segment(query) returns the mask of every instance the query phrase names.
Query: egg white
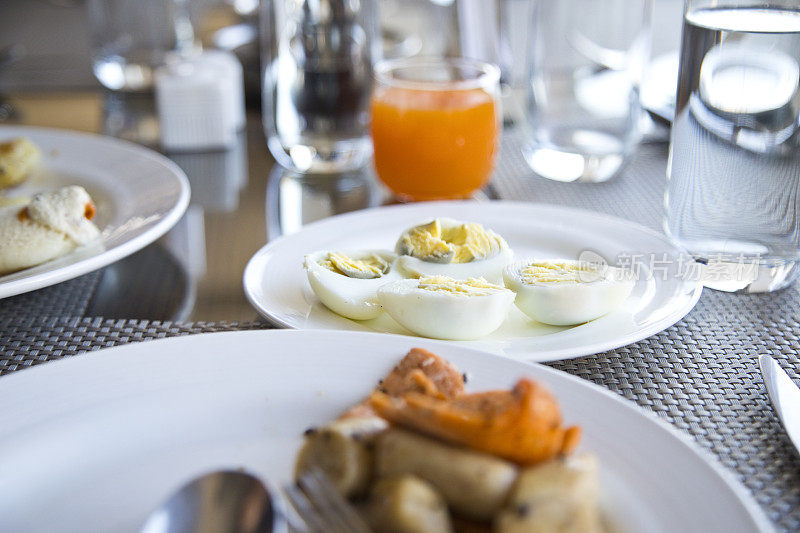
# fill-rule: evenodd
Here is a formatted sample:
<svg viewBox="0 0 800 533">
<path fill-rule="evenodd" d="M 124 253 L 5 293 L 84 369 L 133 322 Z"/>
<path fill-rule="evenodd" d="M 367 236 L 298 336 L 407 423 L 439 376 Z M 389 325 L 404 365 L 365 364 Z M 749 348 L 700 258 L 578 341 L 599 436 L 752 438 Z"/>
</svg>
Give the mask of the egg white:
<svg viewBox="0 0 800 533">
<path fill-rule="evenodd" d="M 385 310 L 393 319 L 412 332 L 418 335 L 432 338 L 450 340 L 470 340 L 482 337 L 496 330 L 505 319 L 514 299 L 514 293 L 506 289 L 482 295 L 468 295 L 420 289 L 418 279 L 406 279 L 383 285 L 378 291 L 378 299 Z"/>
<path fill-rule="evenodd" d="M 392 266 L 389 272 L 381 277 L 372 279 L 361 279 L 353 278 L 331 271 L 318 263 L 326 260 L 330 251 L 326 250 L 306 255 L 304 263 L 309 283 L 312 289 L 321 302 L 332 311 L 344 317 L 356 320 L 365 320 L 376 318 L 383 310 L 377 296 L 377 290 L 383 285 L 403 278 Z M 396 258 L 395 254 L 389 251 L 381 250 L 361 250 L 357 251 L 341 252 L 356 260 L 374 253 L 391 265 Z"/>
<path fill-rule="evenodd" d="M 462 280 L 481 277 L 492 283 L 503 284 L 503 270 L 513 259 L 513 252 L 508 248 L 503 248 L 496 254 L 488 258 L 475 260 L 465 263 L 439 263 L 427 262 L 409 255 L 399 256 L 396 261 L 396 268 L 402 272 L 407 277 L 432 276 L 447 276 L 455 279 Z"/>
<path fill-rule="evenodd" d="M 595 277 L 587 275 L 588 281 L 571 281 L 528 283 L 522 279 L 521 270 L 532 262 L 541 263 L 553 262 L 576 264 L 576 261 L 556 259 L 519 262 L 507 266 L 503 272 L 505 285 L 516 293 L 515 305 L 532 319 L 547 324 L 559 326 L 577 325 L 596 319 L 618 308 L 630 294 L 636 281 L 631 273 L 618 268 L 607 266 Z"/>
</svg>

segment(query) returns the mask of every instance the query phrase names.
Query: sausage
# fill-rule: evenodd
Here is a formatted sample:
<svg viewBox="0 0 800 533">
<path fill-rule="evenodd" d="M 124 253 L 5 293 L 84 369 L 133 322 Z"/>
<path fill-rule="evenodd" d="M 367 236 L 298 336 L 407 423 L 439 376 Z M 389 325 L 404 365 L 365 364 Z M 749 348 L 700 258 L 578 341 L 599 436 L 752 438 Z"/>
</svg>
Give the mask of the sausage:
<svg viewBox="0 0 800 533">
<path fill-rule="evenodd" d="M 517 467 L 511 462 L 486 454 L 445 444 L 427 437 L 397 429 L 392 429 L 380 435 L 376 441 L 375 454 L 375 469 L 377 477 L 382 478 L 406 474 L 412 474 L 428 482 L 439 491 L 453 511 L 466 517 L 489 521 L 505 503 L 508 495 L 517 477 Z"/>
<path fill-rule="evenodd" d="M 372 476 L 373 462 L 373 455 L 370 444 L 376 435 L 387 428 L 387 422 L 377 417 L 349 418 L 337 421 L 325 427 L 307 432 L 304 444 L 298 455 L 295 467 L 295 478 L 311 468 L 318 468 L 325 474 L 344 497 L 359 497 L 365 494 Z"/>
<path fill-rule="evenodd" d="M 446 504 L 441 495 L 429 484 L 415 476 L 404 475 L 379 481 L 372 489 L 368 506 L 368 513 L 371 527 L 376 531 L 387 533 L 451 533 L 453 529 Z"/>
<path fill-rule="evenodd" d="M 566 459 L 558 459 L 523 469 L 515 486 L 511 493 L 508 506 L 497 516 L 495 523 L 495 532 L 503 533 L 602 533 L 604 529 L 598 507 L 598 481 L 597 462 L 594 456 L 584 455 Z"/>
</svg>

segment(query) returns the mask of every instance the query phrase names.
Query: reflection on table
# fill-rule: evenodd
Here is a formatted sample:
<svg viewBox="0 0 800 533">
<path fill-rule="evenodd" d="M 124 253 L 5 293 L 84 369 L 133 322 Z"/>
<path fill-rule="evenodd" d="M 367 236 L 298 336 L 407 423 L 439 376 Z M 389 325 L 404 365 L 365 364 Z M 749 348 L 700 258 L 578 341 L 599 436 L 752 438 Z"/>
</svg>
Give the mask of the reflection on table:
<svg viewBox="0 0 800 533">
<path fill-rule="evenodd" d="M 271 240 L 281 235 L 295 233 L 307 224 L 334 215 L 381 205 L 382 190 L 376 182 L 371 168 L 366 168 L 351 172 L 340 174 L 313 175 L 296 173 L 275 165 L 269 177 L 266 196 L 267 239 Z"/>
</svg>

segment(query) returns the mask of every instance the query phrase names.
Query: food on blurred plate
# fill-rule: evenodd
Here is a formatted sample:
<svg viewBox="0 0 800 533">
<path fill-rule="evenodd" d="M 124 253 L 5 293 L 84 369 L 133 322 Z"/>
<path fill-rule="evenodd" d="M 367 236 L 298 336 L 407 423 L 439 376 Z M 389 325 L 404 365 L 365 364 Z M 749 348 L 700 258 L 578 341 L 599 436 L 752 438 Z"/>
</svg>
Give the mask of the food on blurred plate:
<svg viewBox="0 0 800 533">
<path fill-rule="evenodd" d="M 480 338 L 496 330 L 505 319 L 515 297 L 513 292 L 501 286 L 490 283 L 481 278 L 460 280 L 445 276 L 424 276 L 417 279 L 405 279 L 382 285 L 378 290 L 378 301 L 393 319 L 415 334 L 438 339 L 465 340 Z"/>
<path fill-rule="evenodd" d="M 30 203 L 32 197 L 26 196 L 8 196 L 2 195 L 0 198 L 0 208 L 12 206 L 21 206 Z"/>
<path fill-rule="evenodd" d="M 369 448 L 372 437 L 388 428 L 388 423 L 381 418 L 373 417 L 352 417 L 338 420 L 320 429 L 308 431 L 305 437 L 305 443 L 296 461 L 296 471 L 303 472 L 315 467 L 327 473 L 331 481 L 340 493 L 347 497 L 360 497 L 365 495 L 371 481 L 373 459 Z"/>
<path fill-rule="evenodd" d="M 375 474 L 378 479 L 390 479 L 406 475 L 414 476 L 427 482 L 436 488 L 451 509 L 460 516 L 480 520 L 489 520 L 503 508 L 506 499 L 518 476 L 518 466 L 508 461 L 473 449 L 457 447 L 416 432 L 393 428 L 381 434 L 376 440 L 375 451 Z"/>
<path fill-rule="evenodd" d="M 37 265 L 69 253 L 79 246 L 89 243 L 99 236 L 100 232 L 91 221 L 95 213 L 95 206 L 86 190 L 78 186 L 69 186 L 57 190 L 37 194 L 23 207 L 7 207 L 0 209 L 0 274 L 10 273 Z"/>
<path fill-rule="evenodd" d="M 495 525 L 496 530 L 506 533 L 545 533 L 560 532 L 601 533 L 606 530 L 597 505 L 599 494 L 598 471 L 597 460 L 593 455 L 585 454 L 548 462 L 535 467 L 522 470 L 505 508 L 496 518 Z M 568 519 L 564 514 L 567 508 L 569 513 Z"/>
<path fill-rule="evenodd" d="M 436 390 L 434 385 L 419 379 L 427 391 L 422 393 L 414 391 L 397 396 L 377 391 L 370 396 L 369 405 L 382 417 L 397 425 L 414 429 L 453 444 L 464 446 L 523 464 L 533 464 L 561 455 L 570 453 L 578 443 L 580 432 L 577 427 L 565 428 L 561 426 L 560 411 L 554 398 L 543 387 L 528 379 L 522 379 L 510 390 L 459 395 L 455 398 L 442 398 L 429 393 Z"/>
<path fill-rule="evenodd" d="M 412 227 L 404 231 L 397 242 L 395 251 L 398 255 L 398 267 L 414 276 L 430 276 L 443 275 L 458 279 L 476 278 L 481 277 L 493 283 L 502 283 L 502 270 L 512 261 L 513 253 L 503 238 L 499 235 L 474 222 L 462 222 L 447 218 L 437 218 L 432 221 Z"/>
<path fill-rule="evenodd" d="M 376 482 L 372 490 L 367 510 L 370 524 L 376 531 L 425 532 L 453 531 L 453 528 L 446 502 L 432 485 L 413 475 L 401 475 Z"/>
<path fill-rule="evenodd" d="M 598 504 L 598 476 L 596 462 L 591 455 L 570 456 L 580 437 L 580 428 L 563 426 L 557 402 L 543 386 L 522 378 L 513 389 L 465 394 L 463 376 L 450 362 L 423 349 L 412 349 L 364 402 L 350 409 L 338 420 L 322 428 L 308 431 L 296 462 L 296 476 L 312 469 L 322 470 L 342 493 L 357 505 L 376 532 L 445 533 L 461 527 L 509 533 L 521 531 L 548 532 L 599 532 L 603 530 Z"/>
<path fill-rule="evenodd" d="M 37 164 L 41 156 L 40 150 L 29 140 L 25 138 L 16 138 L 4 142 L 0 142 L 0 188 L 13 186 L 20 183 L 26 179 L 31 171 Z"/>
<path fill-rule="evenodd" d="M 311 287 L 322 303 L 334 312 L 345 317 L 357 320 L 373 319 L 381 313 L 382 309 L 377 297 L 378 288 L 390 281 L 400 279 L 393 266 L 395 255 L 389 251 L 368 250 L 354 252 L 320 251 L 307 255 L 304 264 Z"/>
<path fill-rule="evenodd" d="M 618 308 L 631 292 L 635 283 L 635 279 L 631 271 L 604 265 L 600 266 L 585 262 L 561 260 L 548 261 L 529 261 L 510 265 L 504 270 L 503 275 L 506 286 L 517 294 L 515 302 L 518 308 L 533 319 L 543 323 L 562 326 L 579 324 L 593 320 Z"/>
</svg>

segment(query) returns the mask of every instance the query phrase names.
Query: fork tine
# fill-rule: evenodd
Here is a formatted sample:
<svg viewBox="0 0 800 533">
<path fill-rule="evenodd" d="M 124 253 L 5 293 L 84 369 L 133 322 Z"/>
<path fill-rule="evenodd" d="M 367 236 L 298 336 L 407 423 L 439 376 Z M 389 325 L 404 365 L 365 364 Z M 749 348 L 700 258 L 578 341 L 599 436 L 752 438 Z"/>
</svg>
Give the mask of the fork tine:
<svg viewBox="0 0 800 533">
<path fill-rule="evenodd" d="M 371 529 L 367 524 L 361 514 L 358 513 L 352 505 L 350 505 L 338 491 L 324 472 L 318 469 L 311 473 L 318 481 L 321 488 L 329 497 L 329 501 L 336 506 L 339 511 L 345 518 L 350 526 L 358 532 L 363 533 L 371 533 Z"/>
<path fill-rule="evenodd" d="M 354 531 L 348 521 L 332 503 L 329 497 L 319 485 L 318 479 L 308 473 L 306 473 L 297 480 L 299 486 L 307 496 L 331 530 L 345 532 L 349 533 Z"/>
<path fill-rule="evenodd" d="M 297 486 L 291 485 L 284 487 L 284 492 L 295 511 L 302 519 L 305 523 L 310 533 L 320 533 L 325 531 L 325 524 L 320 517 L 318 512 L 309 500 Z"/>
<path fill-rule="evenodd" d="M 310 533 L 308 526 L 299 513 L 291 496 L 289 496 L 287 488 L 285 486 L 282 490 L 285 497 L 282 501 L 284 502 L 281 511 L 288 523 L 290 533 Z"/>
<path fill-rule="evenodd" d="M 345 500 L 322 471 L 316 469 L 312 469 L 298 479 L 300 486 L 314 504 L 318 506 L 326 520 L 335 521 L 343 527 L 345 531 L 356 533 L 371 533 L 370 529 L 358 513 Z"/>
</svg>

